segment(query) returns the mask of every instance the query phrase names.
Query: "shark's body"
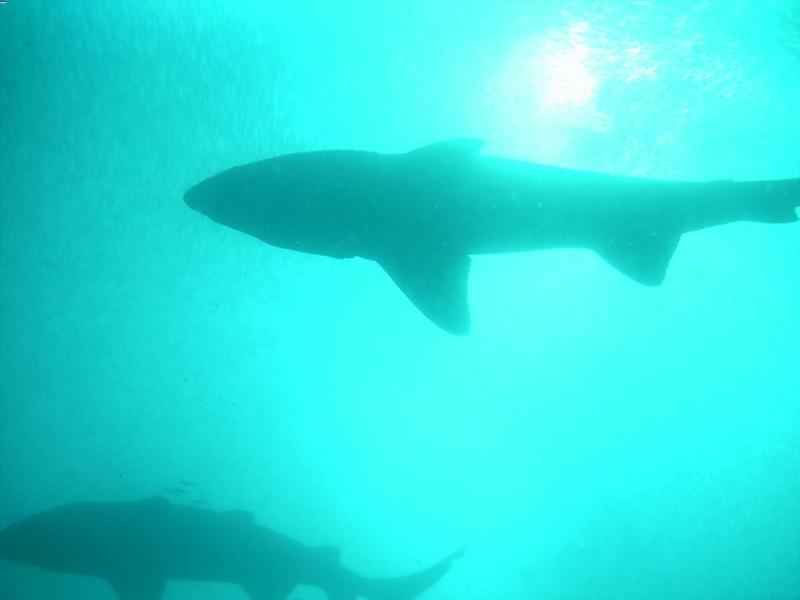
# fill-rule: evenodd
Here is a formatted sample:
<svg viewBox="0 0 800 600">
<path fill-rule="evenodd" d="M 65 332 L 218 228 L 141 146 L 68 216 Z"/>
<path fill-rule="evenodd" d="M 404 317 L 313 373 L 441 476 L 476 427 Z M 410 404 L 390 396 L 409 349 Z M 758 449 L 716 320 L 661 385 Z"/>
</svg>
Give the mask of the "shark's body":
<svg viewBox="0 0 800 600">
<path fill-rule="evenodd" d="M 361 257 L 377 261 L 421 311 L 447 331 L 461 335 L 469 330 L 467 283 L 471 255 L 570 247 L 592 249 L 621 272 L 643 284 L 659 285 L 664 278 L 668 263 L 683 233 L 735 221 L 786 222 L 797 220 L 796 206 L 800 206 L 800 179 L 757 182 L 676 182 L 603 175 L 479 155 L 480 141 L 460 140 L 435 144 L 404 154 L 384 155 L 375 153 L 339 150 L 292 154 L 232 168 L 197 184 L 185 194 L 186 203 L 214 220 L 276 246 L 340 258 Z"/>
<path fill-rule="evenodd" d="M 0 558 L 34 565 L 49 570 L 97 577 L 107 579 L 121 600 L 160 600 L 167 580 L 219 581 L 240 584 L 253 600 L 284 600 L 297 584 L 321 587 L 332 600 L 351 600 L 357 597 L 379 600 L 410 600 L 432 585 L 446 573 L 457 553 L 422 571 L 406 577 L 383 579 L 363 577 L 339 565 L 337 548 L 331 547 L 311 547 L 255 523 L 251 514 L 244 512 L 222 512 L 173 504 L 161 497 L 131 503 L 85 503 L 68 505 L 38 514 L 13 524 L 0 532 Z"/>
</svg>

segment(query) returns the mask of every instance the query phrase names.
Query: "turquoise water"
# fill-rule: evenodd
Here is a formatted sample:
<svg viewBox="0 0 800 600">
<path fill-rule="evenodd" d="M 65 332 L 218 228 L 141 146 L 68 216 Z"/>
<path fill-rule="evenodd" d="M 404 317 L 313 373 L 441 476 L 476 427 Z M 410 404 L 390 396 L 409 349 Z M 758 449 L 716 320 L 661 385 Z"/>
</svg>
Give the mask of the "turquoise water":
<svg viewBox="0 0 800 600">
<path fill-rule="evenodd" d="M 626 279 L 589 252 L 576 250 L 475 257 L 470 282 L 472 333 L 451 337 L 423 318 L 375 264 L 362 260 L 341 261 L 274 248 L 206 220 L 186 207 L 181 196 L 191 184 L 232 165 L 294 151 L 345 147 L 397 153 L 456 136 L 485 138 L 487 154 L 611 173 L 678 179 L 774 179 L 800 177 L 800 11 L 794 1 L 568 2 L 327 1 L 194 3 L 9 0 L 0 12 L 0 526 L 60 504 L 88 500 L 117 501 L 167 494 L 182 480 L 195 484 L 175 501 L 202 500 L 214 508 L 252 510 L 258 521 L 308 543 L 339 545 L 343 563 L 370 576 L 405 574 L 466 544 L 469 552 L 425 598 L 789 599 L 800 597 L 800 395 L 797 390 L 800 355 L 800 225 L 736 224 L 684 236 L 662 287 L 646 288 Z M 113 598 L 103 582 L 1 562 L 0 598 Z M 240 589 L 222 584 L 170 583 L 164 598 L 245 598 Z M 291 598 L 319 598 L 315 590 L 299 589 Z"/>
</svg>

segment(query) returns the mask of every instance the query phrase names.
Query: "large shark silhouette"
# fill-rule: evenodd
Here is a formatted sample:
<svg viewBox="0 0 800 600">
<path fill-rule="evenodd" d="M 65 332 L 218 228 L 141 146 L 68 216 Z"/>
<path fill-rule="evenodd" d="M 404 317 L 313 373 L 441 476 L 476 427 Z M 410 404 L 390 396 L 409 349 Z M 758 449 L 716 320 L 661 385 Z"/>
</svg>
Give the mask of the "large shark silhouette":
<svg viewBox="0 0 800 600">
<path fill-rule="evenodd" d="M 359 256 L 377 261 L 418 308 L 440 327 L 454 334 L 468 333 L 470 321 L 466 294 L 470 255 L 569 247 L 591 249 L 624 274 L 645 285 L 660 285 L 682 233 L 742 220 L 775 223 L 796 221 L 800 204 L 800 179 L 748 182 L 678 182 L 603 175 L 479 155 L 482 141 L 458 140 L 433 144 L 405 154 L 386 155 L 356 151 L 323 151 L 286 155 L 229 169 L 190 188 L 185 195 L 186 204 L 214 220 L 276 246 L 339 258 Z"/>
<path fill-rule="evenodd" d="M 230 582 L 241 585 L 253 600 L 283 600 L 297 584 L 321 587 L 332 600 L 352 600 L 357 597 L 379 600 L 411 600 L 439 580 L 464 550 L 457 552 L 426 569 L 405 577 L 384 579 L 363 577 L 340 565 L 336 547 L 310 547 L 255 523 L 252 514 L 240 511 L 222 512 L 174 504 L 163 498 L 153 498 L 127 503 L 83 503 L 63 506 L 21 520 L 0 531 L 0 558 L 34 565 L 48 570 L 93 576 L 108 580 L 121 600 L 160 600 L 167 580 L 189 580 Z"/>
</svg>

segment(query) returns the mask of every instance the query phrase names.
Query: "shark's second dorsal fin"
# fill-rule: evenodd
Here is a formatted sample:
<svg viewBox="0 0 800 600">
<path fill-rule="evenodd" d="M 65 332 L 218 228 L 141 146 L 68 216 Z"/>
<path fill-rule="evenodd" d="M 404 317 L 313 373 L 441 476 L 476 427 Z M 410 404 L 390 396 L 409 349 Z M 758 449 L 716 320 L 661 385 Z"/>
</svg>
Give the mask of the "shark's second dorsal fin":
<svg viewBox="0 0 800 600">
<path fill-rule="evenodd" d="M 377 261 L 417 308 L 438 326 L 453 334 L 464 335 L 468 333 L 470 328 L 470 318 L 468 305 L 467 286 L 471 259 L 465 254 L 437 251 L 423 252 L 417 251 L 382 258 Z"/>
<path fill-rule="evenodd" d="M 477 139 L 455 139 L 435 143 L 418 148 L 408 153 L 409 157 L 416 158 L 435 159 L 449 163 L 472 159 L 480 153 L 484 145 L 484 141 Z"/>
</svg>

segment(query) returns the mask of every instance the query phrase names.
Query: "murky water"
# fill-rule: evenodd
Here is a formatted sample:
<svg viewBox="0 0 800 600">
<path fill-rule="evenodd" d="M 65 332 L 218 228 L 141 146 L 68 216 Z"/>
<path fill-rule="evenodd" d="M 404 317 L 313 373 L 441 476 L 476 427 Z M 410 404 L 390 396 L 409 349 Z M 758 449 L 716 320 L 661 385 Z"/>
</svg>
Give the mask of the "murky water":
<svg viewBox="0 0 800 600">
<path fill-rule="evenodd" d="M 341 148 L 397 153 L 449 138 L 484 138 L 486 154 L 617 174 L 692 180 L 793 178 L 800 175 L 800 11 L 789 1 L 573 2 L 330 1 L 194 3 L 9 0 L 0 12 L 0 526 L 57 505 L 83 501 L 122 501 L 164 495 L 181 504 L 252 511 L 257 521 L 306 543 L 339 545 L 343 565 L 370 576 L 410 573 L 467 544 L 468 552 L 424 598 L 703 599 L 800 598 L 800 393 L 800 225 L 733 224 L 684 236 L 661 287 L 640 287 L 584 249 L 474 257 L 469 287 L 472 333 L 450 337 L 421 316 L 376 264 L 361 259 L 338 260 L 276 248 L 211 222 L 187 208 L 181 197 L 191 184 L 234 165 L 289 152 Z M 51 573 L 5 561 L 0 564 L 0 596 L 5 599 L 110 599 L 113 592 L 100 580 Z M 164 598 L 244 598 L 242 590 L 225 584 L 169 583 Z M 291 598 L 316 598 L 317 591 L 301 588 Z"/>
</svg>

